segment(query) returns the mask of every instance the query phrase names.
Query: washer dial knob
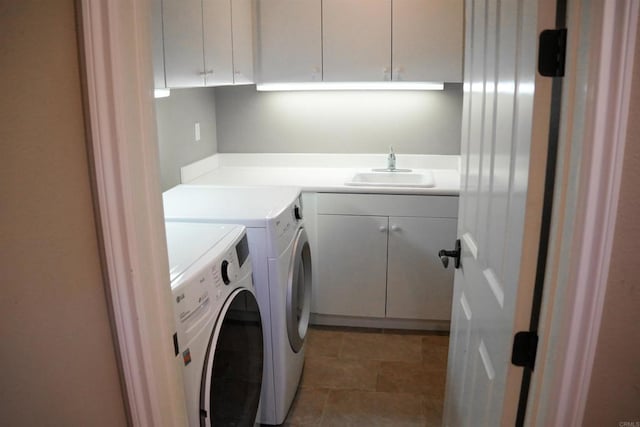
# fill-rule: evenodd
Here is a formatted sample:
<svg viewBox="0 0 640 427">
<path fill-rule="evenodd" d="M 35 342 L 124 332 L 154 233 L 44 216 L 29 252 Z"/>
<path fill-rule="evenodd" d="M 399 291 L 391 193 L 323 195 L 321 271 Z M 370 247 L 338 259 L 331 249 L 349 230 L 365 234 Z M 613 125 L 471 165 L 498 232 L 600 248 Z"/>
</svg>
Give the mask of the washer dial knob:
<svg viewBox="0 0 640 427">
<path fill-rule="evenodd" d="M 229 263 L 227 260 L 224 260 L 221 265 L 221 268 L 220 268 L 223 281 L 225 285 L 230 285 L 231 281 L 236 279 L 236 270 L 234 264 Z"/>
</svg>

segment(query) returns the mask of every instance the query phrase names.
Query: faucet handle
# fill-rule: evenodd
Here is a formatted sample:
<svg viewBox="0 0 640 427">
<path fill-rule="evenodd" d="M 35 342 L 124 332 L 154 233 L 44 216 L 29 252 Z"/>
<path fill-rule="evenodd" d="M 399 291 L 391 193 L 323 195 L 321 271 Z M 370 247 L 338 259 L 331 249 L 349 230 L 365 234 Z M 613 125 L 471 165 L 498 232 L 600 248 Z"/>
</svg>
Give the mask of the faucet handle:
<svg viewBox="0 0 640 427">
<path fill-rule="evenodd" d="M 393 146 L 390 146 L 390 151 L 387 158 L 387 170 L 392 171 L 396 169 L 396 157 L 393 148 Z"/>
</svg>

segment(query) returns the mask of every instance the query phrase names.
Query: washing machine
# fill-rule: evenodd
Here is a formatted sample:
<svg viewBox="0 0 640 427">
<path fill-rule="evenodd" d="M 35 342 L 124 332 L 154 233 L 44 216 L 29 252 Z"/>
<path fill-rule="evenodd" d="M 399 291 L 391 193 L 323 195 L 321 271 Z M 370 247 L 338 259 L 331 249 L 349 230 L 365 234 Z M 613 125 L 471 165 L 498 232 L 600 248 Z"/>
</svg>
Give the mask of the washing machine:
<svg viewBox="0 0 640 427">
<path fill-rule="evenodd" d="M 252 280 L 252 269 L 247 235 L 242 225 L 227 225 L 174 223 L 166 222 L 166 229 L 176 330 L 174 341 L 176 360 L 182 371 L 186 403 L 190 427 L 211 426 L 255 426 L 261 390 L 263 365 L 263 340 L 262 323 Z"/>
<path fill-rule="evenodd" d="M 309 320 L 311 301 L 311 252 L 303 222 L 300 189 L 295 187 L 236 187 L 180 185 L 163 193 L 165 219 L 173 221 L 225 223 L 238 223 L 246 226 L 251 257 L 257 298 L 262 318 L 264 338 L 264 364 L 261 401 L 257 419 L 264 424 L 281 424 L 285 419 L 294 397 L 299 383 L 304 363 L 305 341 Z"/>
</svg>

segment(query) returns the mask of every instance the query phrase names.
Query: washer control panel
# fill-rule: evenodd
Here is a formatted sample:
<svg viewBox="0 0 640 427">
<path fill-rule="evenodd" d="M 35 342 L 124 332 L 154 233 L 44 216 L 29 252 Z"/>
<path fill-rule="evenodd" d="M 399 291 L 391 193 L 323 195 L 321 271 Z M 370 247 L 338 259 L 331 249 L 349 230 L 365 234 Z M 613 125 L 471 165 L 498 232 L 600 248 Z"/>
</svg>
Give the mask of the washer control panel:
<svg viewBox="0 0 640 427">
<path fill-rule="evenodd" d="M 173 296 L 174 310 L 179 327 L 185 333 L 189 334 L 192 328 L 200 324 L 201 319 L 206 319 L 213 315 L 213 309 L 223 302 L 232 291 L 239 286 L 247 286 L 243 278 L 251 275 L 251 265 L 246 234 L 243 227 L 241 232 L 223 246 L 223 251 L 216 253 L 215 250 L 220 251 L 220 245 L 210 251 L 191 267 L 189 272 L 184 274 L 181 279 L 182 283 L 173 290 Z"/>
</svg>

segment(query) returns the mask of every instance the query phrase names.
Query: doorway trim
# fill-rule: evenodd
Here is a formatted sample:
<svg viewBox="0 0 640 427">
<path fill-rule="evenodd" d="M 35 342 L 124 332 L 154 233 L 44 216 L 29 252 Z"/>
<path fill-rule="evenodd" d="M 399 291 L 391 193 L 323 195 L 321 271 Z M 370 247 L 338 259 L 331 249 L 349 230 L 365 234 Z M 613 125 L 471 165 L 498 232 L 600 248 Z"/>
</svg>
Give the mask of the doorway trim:
<svg viewBox="0 0 640 427">
<path fill-rule="evenodd" d="M 174 357 L 173 338 L 174 324 L 162 206 L 151 64 L 150 23 L 151 9 L 149 1 L 126 0 L 114 2 L 108 1 L 76 0 L 79 32 L 80 56 L 79 60 L 83 82 L 86 123 L 95 207 L 107 295 L 118 354 L 124 394 L 130 423 L 135 426 L 170 426 L 187 425 L 181 373 Z"/>
<path fill-rule="evenodd" d="M 77 0 L 83 53 L 80 63 L 84 73 L 94 190 L 103 248 L 103 259 L 127 402 L 132 425 L 186 426 L 186 412 L 180 374 L 174 359 L 171 337 L 173 322 L 161 199 L 151 64 L 150 23 L 151 9 L 149 1 L 124 0 L 116 2 Z M 560 421 L 582 419 L 602 310 L 612 243 L 624 148 L 628 94 L 631 80 L 628 63 L 607 63 L 604 49 L 620 38 L 609 25 L 602 30 L 594 29 L 592 35 L 598 39 L 598 48 L 590 47 L 600 69 L 599 80 L 589 81 L 589 90 L 594 90 L 615 112 L 606 114 L 608 126 L 592 128 L 593 147 L 606 155 L 599 158 L 596 151 L 581 166 L 581 175 L 568 184 L 564 181 L 561 197 L 567 198 L 567 190 L 580 190 L 581 199 L 586 197 L 595 210 L 575 210 L 575 217 L 566 220 L 567 230 L 573 220 L 577 225 L 572 235 L 564 235 L 556 223 L 555 274 L 550 280 L 572 280 L 565 290 L 550 283 L 544 315 L 551 335 L 543 337 L 539 358 L 547 357 L 544 351 L 560 337 L 576 336 L 557 358 L 548 358 L 534 379 L 536 404 L 529 407 L 538 425 L 561 425 Z M 583 249 L 563 273 L 558 271 L 560 259 L 568 260 L 560 250 L 579 246 L 593 241 L 593 250 Z M 637 2 L 606 0 L 607 19 L 619 17 L 622 9 L 634 8 L 637 22 Z M 623 40 L 632 41 L 637 25 L 636 21 L 626 27 Z M 603 145 L 610 136 L 616 145 L 615 155 L 608 155 Z M 592 286 L 576 286 L 581 278 L 594 279 L 590 274 L 598 275 Z M 561 293 L 574 290 L 580 296 L 566 303 Z M 553 401 L 561 385 L 566 399 Z M 572 355 L 580 355 L 582 363 L 571 362 Z M 630 53 L 634 47 L 632 42 L 625 45 Z M 590 327 L 579 322 L 590 318 Z M 597 112 L 609 111 L 601 104 Z M 606 178 L 608 185 L 602 185 L 599 178 Z M 622 78 L 607 79 L 605 75 Z"/>
<path fill-rule="evenodd" d="M 615 229 L 623 165 L 639 8 L 638 2 L 633 0 L 600 2 L 569 2 L 569 47 L 573 47 L 567 66 L 571 79 L 565 92 L 567 102 L 563 107 L 562 129 L 563 135 L 563 160 L 559 165 L 557 186 L 560 190 L 557 198 L 559 202 L 554 214 L 553 240 L 548 259 L 551 268 L 547 275 L 545 299 L 541 321 L 541 342 L 528 413 L 527 425 L 549 426 L 582 425 L 586 405 L 604 305 Z"/>
</svg>

